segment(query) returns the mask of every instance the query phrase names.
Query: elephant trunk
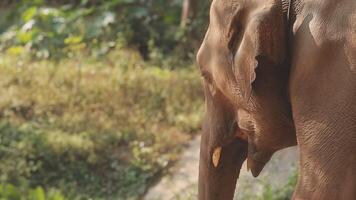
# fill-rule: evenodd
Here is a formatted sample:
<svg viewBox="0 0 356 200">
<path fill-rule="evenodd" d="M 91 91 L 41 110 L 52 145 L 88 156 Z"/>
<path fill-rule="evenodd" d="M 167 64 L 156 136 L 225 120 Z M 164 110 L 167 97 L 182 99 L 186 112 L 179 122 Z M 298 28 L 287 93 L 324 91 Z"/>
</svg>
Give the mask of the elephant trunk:
<svg viewBox="0 0 356 200">
<path fill-rule="evenodd" d="M 219 143 L 213 142 L 214 138 L 214 134 L 207 124 L 203 130 L 200 153 L 199 174 L 199 200 L 228 200 L 233 199 L 237 180 L 238 178 L 241 167 L 247 156 L 247 142 L 234 136 L 230 141 Z"/>
</svg>

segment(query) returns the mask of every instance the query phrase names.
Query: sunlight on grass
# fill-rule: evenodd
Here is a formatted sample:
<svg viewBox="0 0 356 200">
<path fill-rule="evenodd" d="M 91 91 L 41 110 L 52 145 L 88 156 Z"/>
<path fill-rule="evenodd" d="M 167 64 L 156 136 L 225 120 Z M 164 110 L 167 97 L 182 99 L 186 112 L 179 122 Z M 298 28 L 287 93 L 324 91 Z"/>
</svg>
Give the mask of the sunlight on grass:
<svg viewBox="0 0 356 200">
<path fill-rule="evenodd" d="M 31 188 L 42 184 L 45 188 L 56 187 L 71 199 L 92 197 L 108 199 L 108 197 L 135 198 L 145 191 L 151 179 L 166 168 L 168 164 L 176 159 L 182 144 L 194 135 L 200 127 L 203 104 L 203 100 L 199 76 L 193 67 L 171 70 L 161 68 L 145 63 L 134 51 L 113 51 L 103 63 L 83 57 L 59 62 L 22 60 L 6 55 L 1 56 L 0 69 L 0 113 L 1 119 L 0 134 L 0 182 L 18 185 L 28 182 Z"/>
</svg>

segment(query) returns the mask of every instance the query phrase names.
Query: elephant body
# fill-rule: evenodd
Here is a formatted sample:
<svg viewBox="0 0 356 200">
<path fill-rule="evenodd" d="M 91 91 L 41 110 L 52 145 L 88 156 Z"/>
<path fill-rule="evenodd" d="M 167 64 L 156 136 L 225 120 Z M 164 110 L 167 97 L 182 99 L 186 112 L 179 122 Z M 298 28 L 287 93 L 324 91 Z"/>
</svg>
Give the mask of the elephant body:
<svg viewBox="0 0 356 200">
<path fill-rule="evenodd" d="M 300 149 L 300 174 L 294 197 L 298 199 L 346 199 L 356 199 L 356 0 L 340 0 L 336 1 L 330 0 L 305 0 L 303 1 L 295 1 L 291 8 L 294 16 L 290 27 L 292 33 L 291 42 L 292 46 L 291 53 L 292 57 L 289 89 L 293 116 L 296 129 L 297 138 Z"/>
<path fill-rule="evenodd" d="M 298 144 L 300 151 L 300 159 L 299 176 L 293 199 L 331 200 L 336 199 L 356 199 L 356 16 L 356 0 L 213 0 L 210 12 L 210 24 L 197 56 L 197 63 L 202 74 L 206 101 L 206 114 L 202 137 L 199 172 L 199 200 L 228 200 L 233 198 L 233 193 L 242 163 L 247 159 L 247 165 L 254 176 L 258 176 L 275 151 Z"/>
</svg>

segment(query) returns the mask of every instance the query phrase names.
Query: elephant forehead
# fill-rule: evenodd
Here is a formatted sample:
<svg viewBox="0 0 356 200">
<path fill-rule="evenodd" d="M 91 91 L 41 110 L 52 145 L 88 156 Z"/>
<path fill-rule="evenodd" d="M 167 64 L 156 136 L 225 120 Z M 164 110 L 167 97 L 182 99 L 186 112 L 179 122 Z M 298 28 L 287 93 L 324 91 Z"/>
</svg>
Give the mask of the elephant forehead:
<svg viewBox="0 0 356 200">
<path fill-rule="evenodd" d="M 233 17 L 233 13 L 236 8 L 233 7 L 231 3 L 229 4 L 225 1 L 218 0 L 214 0 L 211 6 L 210 13 L 210 23 L 211 31 L 213 31 L 220 34 L 220 36 L 222 35 L 227 36 L 228 32 L 229 25 Z"/>
<path fill-rule="evenodd" d="M 260 11 L 267 10 L 273 7 L 277 4 L 277 0 L 213 0 L 210 10 L 210 23 L 217 23 L 215 24 L 222 26 L 220 27 L 228 26 L 236 13 L 237 10 L 246 10 L 248 15 L 255 13 Z"/>
</svg>

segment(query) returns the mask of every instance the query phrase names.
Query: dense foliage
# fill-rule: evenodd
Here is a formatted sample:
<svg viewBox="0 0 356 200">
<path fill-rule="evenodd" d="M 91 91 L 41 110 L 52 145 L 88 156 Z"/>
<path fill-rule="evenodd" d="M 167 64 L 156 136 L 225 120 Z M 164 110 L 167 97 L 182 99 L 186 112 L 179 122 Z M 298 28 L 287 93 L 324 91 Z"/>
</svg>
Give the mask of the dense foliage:
<svg viewBox="0 0 356 200">
<path fill-rule="evenodd" d="M 33 189 L 30 189 L 22 187 L 16 187 L 10 184 L 0 184 L 0 199 L 3 200 L 65 200 L 66 198 L 58 191 L 54 189 L 50 189 L 47 193 L 42 187 L 37 187 Z"/>
<path fill-rule="evenodd" d="M 125 46 L 134 47 L 140 51 L 144 58 L 155 58 L 173 54 L 181 59 L 191 58 L 198 45 L 205 28 L 208 10 L 208 1 L 200 0 L 199 7 L 195 12 L 195 18 L 184 28 L 180 26 L 180 18 L 182 6 L 182 0 L 100 0 L 51 1 L 47 0 L 23 0 L 13 3 L 9 2 L 4 4 L 0 9 L 1 14 L 0 23 L 0 50 L 17 55 L 30 52 L 34 58 L 48 58 L 59 59 L 65 57 L 73 57 L 78 50 L 85 51 L 89 54 L 96 56 L 103 56 L 112 48 Z"/>
</svg>

